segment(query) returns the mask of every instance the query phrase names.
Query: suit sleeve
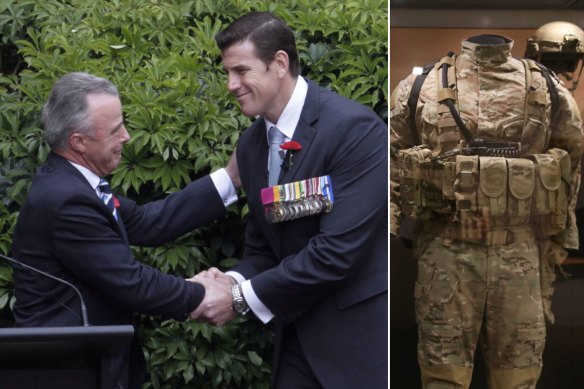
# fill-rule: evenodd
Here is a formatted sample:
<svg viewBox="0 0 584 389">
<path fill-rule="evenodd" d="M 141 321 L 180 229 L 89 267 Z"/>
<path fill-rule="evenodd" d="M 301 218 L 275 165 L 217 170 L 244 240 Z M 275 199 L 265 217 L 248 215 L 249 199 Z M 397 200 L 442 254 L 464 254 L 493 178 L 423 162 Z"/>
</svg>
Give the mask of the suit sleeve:
<svg viewBox="0 0 584 389">
<path fill-rule="evenodd" d="M 226 213 L 225 207 L 210 177 L 206 176 L 187 185 L 183 190 L 174 193 L 163 199 L 140 206 L 128 199 L 120 198 L 122 216 L 130 244 L 144 246 L 157 246 L 213 221 Z"/>
<path fill-rule="evenodd" d="M 184 319 L 188 313 L 195 309 L 203 298 L 205 293 L 202 285 L 188 282 L 178 277 L 172 276 L 138 262 L 134 259 L 130 248 L 116 231 L 110 226 L 111 221 L 95 201 L 86 194 L 76 194 L 64 200 L 54 215 L 50 228 L 55 255 L 68 270 L 85 284 L 128 310 L 150 315 L 157 315 L 177 319 Z"/>
<path fill-rule="evenodd" d="M 374 260 L 387 261 L 387 244 L 384 253 L 373 252 L 373 247 L 379 248 L 383 240 L 387 241 L 387 187 L 388 183 L 387 160 L 387 126 L 373 115 L 339 115 L 343 117 L 342 125 L 335 126 L 334 138 L 318 146 L 324 156 L 325 173 L 331 176 L 335 199 L 333 211 L 320 217 L 319 230 L 297 254 L 286 257 L 277 266 L 258 274 L 251 279 L 251 284 L 257 296 L 274 315 L 286 318 L 297 315 L 313 305 L 327 295 L 337 290 L 366 262 L 375 256 Z M 252 257 L 257 270 L 262 271 L 260 263 L 267 265 L 270 257 L 266 248 L 266 239 L 260 232 L 256 217 L 250 218 L 246 240 L 246 259 Z M 286 236 L 282 239 L 294 239 L 294 236 Z"/>
</svg>

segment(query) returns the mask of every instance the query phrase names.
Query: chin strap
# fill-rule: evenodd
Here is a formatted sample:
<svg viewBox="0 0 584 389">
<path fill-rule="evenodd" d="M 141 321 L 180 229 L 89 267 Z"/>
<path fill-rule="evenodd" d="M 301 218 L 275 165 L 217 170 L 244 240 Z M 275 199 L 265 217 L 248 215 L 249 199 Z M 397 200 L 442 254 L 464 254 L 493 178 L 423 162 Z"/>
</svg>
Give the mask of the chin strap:
<svg viewBox="0 0 584 389">
<path fill-rule="evenodd" d="M 584 61 L 581 57 L 579 60 L 579 65 L 580 69 L 578 73 L 578 75 L 574 80 L 573 74 L 575 74 L 575 72 L 571 75 L 567 72 L 562 72 L 561 74 L 566 80 L 571 82 L 571 87 L 567 87 L 567 89 L 571 92 L 573 92 L 577 88 L 579 80 L 580 77 L 584 68 Z"/>
</svg>

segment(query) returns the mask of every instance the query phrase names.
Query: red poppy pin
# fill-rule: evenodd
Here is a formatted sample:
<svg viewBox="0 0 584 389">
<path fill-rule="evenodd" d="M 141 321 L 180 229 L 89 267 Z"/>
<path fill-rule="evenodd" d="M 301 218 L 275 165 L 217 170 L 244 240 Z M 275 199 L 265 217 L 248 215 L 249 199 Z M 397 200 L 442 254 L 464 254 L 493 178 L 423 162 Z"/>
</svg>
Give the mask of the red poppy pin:
<svg viewBox="0 0 584 389">
<path fill-rule="evenodd" d="M 284 160 L 282 166 L 286 171 L 293 165 L 292 161 L 294 153 L 302 149 L 302 145 L 295 141 L 288 141 L 280 145 L 281 151 L 280 151 L 282 159 Z M 285 155 L 282 154 L 285 152 Z"/>
<path fill-rule="evenodd" d="M 118 199 L 116 198 L 118 197 L 113 196 L 113 200 L 115 208 L 119 208 L 120 207 L 120 203 Z"/>
</svg>

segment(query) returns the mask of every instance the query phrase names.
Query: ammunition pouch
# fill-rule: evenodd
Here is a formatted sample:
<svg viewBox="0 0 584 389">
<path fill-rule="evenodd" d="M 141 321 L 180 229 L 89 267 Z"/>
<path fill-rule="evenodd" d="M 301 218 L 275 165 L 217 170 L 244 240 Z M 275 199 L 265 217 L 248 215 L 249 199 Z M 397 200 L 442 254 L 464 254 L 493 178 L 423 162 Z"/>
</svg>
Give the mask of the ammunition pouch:
<svg viewBox="0 0 584 389">
<path fill-rule="evenodd" d="M 544 238 L 558 233 L 565 229 L 567 220 L 571 175 L 571 164 L 569 156 L 565 150 L 555 148 L 550 150 L 545 154 L 534 154 L 530 156 L 534 161 L 537 171 L 538 178 L 535 184 L 534 197 L 532 209 L 532 221 L 539 238 Z"/>
<path fill-rule="evenodd" d="M 503 227 L 506 225 L 505 217 L 507 209 L 507 187 L 508 177 L 507 162 L 506 158 L 500 157 L 480 157 L 480 189 L 478 193 L 478 203 L 482 215 L 491 215 L 485 219 L 489 222 L 488 231 L 494 228 Z"/>
<path fill-rule="evenodd" d="M 507 159 L 508 169 L 508 186 L 509 184 L 508 199 L 509 203 L 506 215 L 507 217 L 508 225 L 513 226 L 528 225 L 531 215 L 531 206 L 533 198 L 533 193 L 536 179 L 535 176 L 535 167 L 533 162 L 528 159 L 518 158 L 516 159 Z"/>
<path fill-rule="evenodd" d="M 551 149 L 547 154 L 533 154 L 523 158 L 488 157 L 457 155 L 453 162 L 431 161 L 431 150 L 424 148 L 413 148 L 400 151 L 399 157 L 402 203 L 402 211 L 408 216 L 425 219 L 435 219 L 443 215 L 452 216 L 444 220 L 443 230 L 448 228 L 453 239 L 489 245 L 511 243 L 520 235 L 516 232 L 523 227 L 529 227 L 529 235 L 534 234 L 540 239 L 559 233 L 565 228 L 568 210 L 568 198 L 571 169 L 569 156 L 565 150 Z"/>
<path fill-rule="evenodd" d="M 452 196 L 451 178 L 448 177 L 453 176 L 452 167 L 444 168 L 444 164 L 432 162 L 430 158 L 432 154 L 431 151 L 423 146 L 398 151 L 398 158 L 401 204 L 403 214 L 415 218 L 427 219 L 432 217 L 434 213 L 443 214 L 447 214 L 451 212 L 451 205 L 446 199 Z M 450 188 L 446 185 L 450 180 Z"/>
</svg>

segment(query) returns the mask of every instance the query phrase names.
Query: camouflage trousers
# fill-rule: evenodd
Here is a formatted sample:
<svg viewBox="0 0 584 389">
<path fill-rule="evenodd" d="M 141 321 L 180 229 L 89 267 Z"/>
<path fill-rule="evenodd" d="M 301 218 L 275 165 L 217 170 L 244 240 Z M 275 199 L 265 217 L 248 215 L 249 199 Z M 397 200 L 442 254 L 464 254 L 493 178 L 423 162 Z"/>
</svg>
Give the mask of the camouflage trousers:
<svg viewBox="0 0 584 389">
<path fill-rule="evenodd" d="M 440 237 L 419 236 L 417 240 L 422 244 L 418 261 L 418 279 L 415 286 L 416 316 L 418 327 L 418 358 L 421 370 L 422 382 L 425 389 L 451 389 L 468 388 L 471 380 L 476 346 L 481 345 L 487 366 L 489 389 L 520 389 L 535 388 L 541 370 L 546 331 L 540 284 L 540 267 L 538 246 L 533 238 L 517 243 L 487 246 L 448 240 Z"/>
</svg>

